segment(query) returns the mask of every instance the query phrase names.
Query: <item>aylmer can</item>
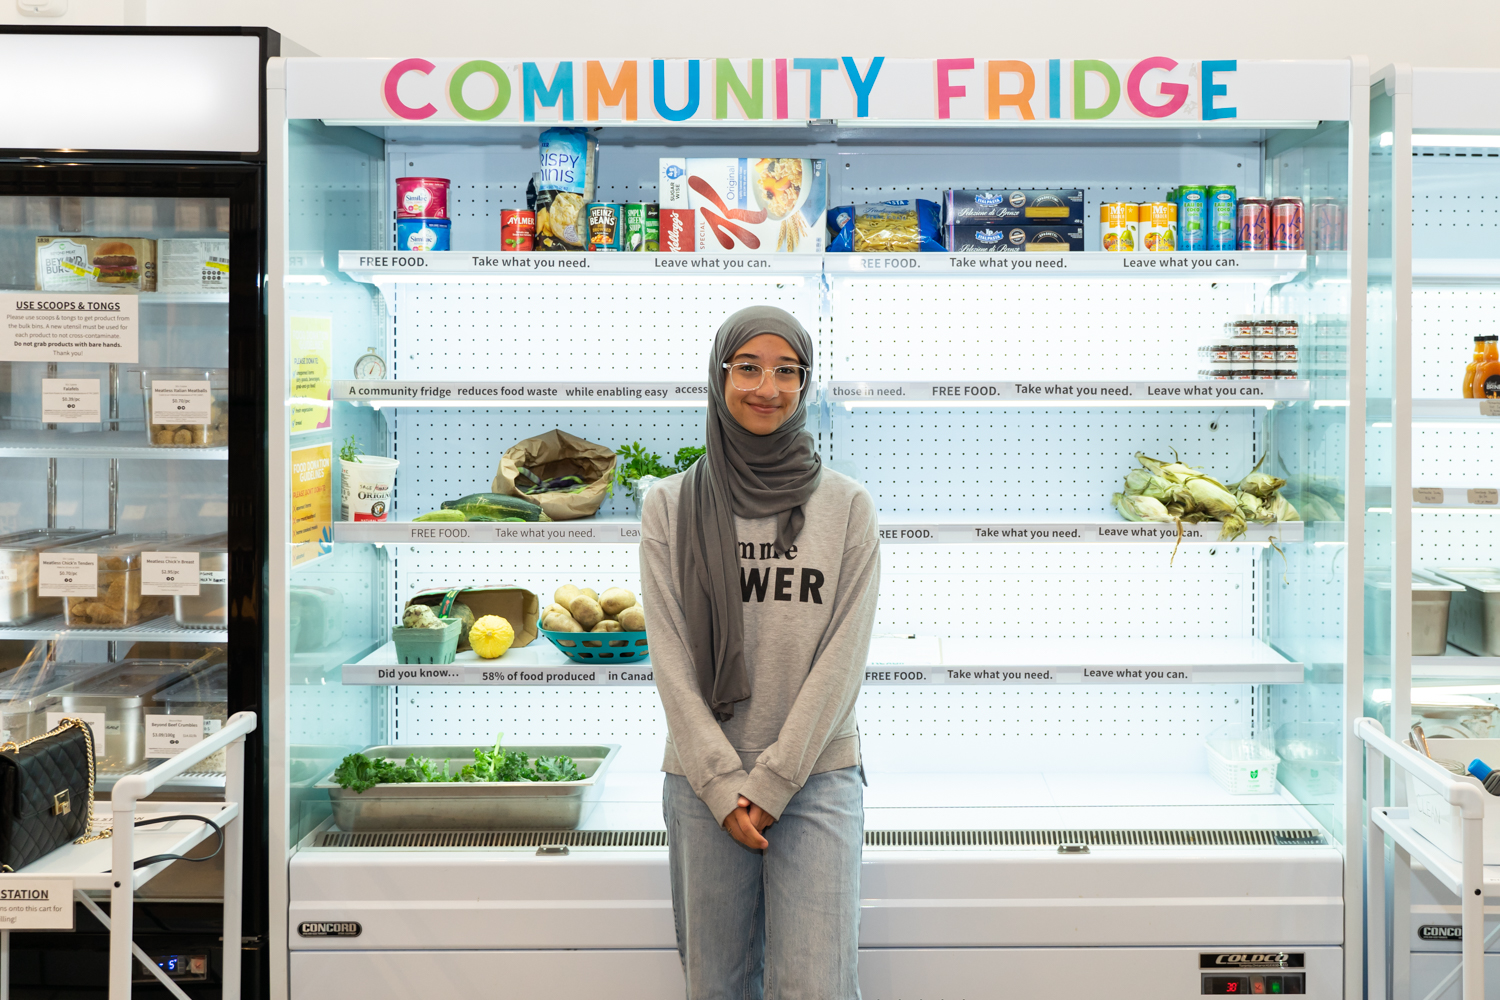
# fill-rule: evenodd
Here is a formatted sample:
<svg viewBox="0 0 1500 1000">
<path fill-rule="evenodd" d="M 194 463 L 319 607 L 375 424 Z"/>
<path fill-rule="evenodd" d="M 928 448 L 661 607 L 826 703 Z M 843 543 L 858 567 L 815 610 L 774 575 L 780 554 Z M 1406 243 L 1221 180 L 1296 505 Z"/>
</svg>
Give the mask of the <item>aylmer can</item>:
<svg viewBox="0 0 1500 1000">
<path fill-rule="evenodd" d="M 502 249 L 508 252 L 533 251 L 536 226 L 535 212 L 525 209 L 507 209 L 501 211 L 501 227 Z"/>
<path fill-rule="evenodd" d="M 627 251 L 644 252 L 659 252 L 659 205 L 654 203 L 629 203 L 624 206 L 625 213 L 626 247 Z"/>
<path fill-rule="evenodd" d="M 1261 251 L 1271 249 L 1271 235 L 1270 203 L 1265 198 L 1247 197 L 1239 200 L 1237 204 L 1236 213 L 1238 236 L 1238 249 L 1242 251 Z"/>
<path fill-rule="evenodd" d="M 1304 250 L 1303 225 L 1303 205 L 1300 198 L 1287 197 L 1274 199 L 1271 206 L 1272 238 L 1271 250 Z"/>
<path fill-rule="evenodd" d="M 426 218 L 447 219 L 447 202 L 450 179 L 431 177 L 405 177 L 396 179 L 397 199 L 396 218 Z"/>
<path fill-rule="evenodd" d="M 1232 185 L 1213 185 L 1208 187 L 1207 251 L 1235 251 L 1237 242 L 1236 205 L 1236 188 Z"/>
<path fill-rule="evenodd" d="M 589 203 L 586 207 L 588 235 L 586 249 L 590 251 L 620 251 L 624 249 L 625 224 L 624 219 L 624 206 L 616 203 Z"/>
</svg>

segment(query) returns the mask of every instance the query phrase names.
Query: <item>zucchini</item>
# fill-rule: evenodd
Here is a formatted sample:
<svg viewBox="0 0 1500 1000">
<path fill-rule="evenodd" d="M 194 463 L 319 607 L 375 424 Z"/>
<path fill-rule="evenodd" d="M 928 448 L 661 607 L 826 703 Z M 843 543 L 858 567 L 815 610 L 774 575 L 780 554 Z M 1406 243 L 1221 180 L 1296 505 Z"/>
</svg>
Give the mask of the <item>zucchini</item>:
<svg viewBox="0 0 1500 1000">
<path fill-rule="evenodd" d="M 441 507 L 446 510 L 453 509 L 459 510 L 471 519 L 478 515 L 486 515 L 492 517 L 515 517 L 532 522 L 549 520 L 538 505 L 516 497 L 492 493 L 480 493 L 442 502 Z"/>
</svg>

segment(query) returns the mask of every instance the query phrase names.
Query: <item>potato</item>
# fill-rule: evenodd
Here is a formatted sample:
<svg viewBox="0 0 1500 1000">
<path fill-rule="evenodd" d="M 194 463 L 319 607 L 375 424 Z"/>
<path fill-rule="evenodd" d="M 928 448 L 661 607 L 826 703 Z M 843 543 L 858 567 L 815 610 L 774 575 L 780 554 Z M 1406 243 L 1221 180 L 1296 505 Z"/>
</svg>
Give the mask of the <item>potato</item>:
<svg viewBox="0 0 1500 1000">
<path fill-rule="evenodd" d="M 563 632 L 581 632 L 586 631 L 571 616 L 563 613 L 548 614 L 544 620 L 542 626 L 546 631 Z"/>
<path fill-rule="evenodd" d="M 599 600 L 599 594 L 591 588 L 580 588 L 578 592 L 589 597 L 596 602 Z"/>
<path fill-rule="evenodd" d="M 568 584 L 557 588 L 554 594 L 554 601 L 564 609 L 569 608 L 573 599 L 580 595 L 581 591 L 574 584 Z"/>
<path fill-rule="evenodd" d="M 613 616 L 627 608 L 636 604 L 636 599 L 633 593 L 623 588 L 613 587 L 605 590 L 599 602 L 605 613 Z"/>
<path fill-rule="evenodd" d="M 586 630 L 591 629 L 606 617 L 597 601 L 585 594 L 581 594 L 570 604 L 570 611 L 574 619 Z"/>
<path fill-rule="evenodd" d="M 554 602 L 546 607 L 542 612 L 541 616 L 544 618 L 548 615 L 555 613 L 569 614 L 567 608 L 560 604 Z"/>
<path fill-rule="evenodd" d="M 619 613 L 618 619 L 622 631 L 633 632 L 640 632 L 645 631 L 645 617 L 643 608 L 637 605 L 625 609 Z"/>
<path fill-rule="evenodd" d="M 619 622 L 609 619 L 605 619 L 594 626 L 590 631 L 598 633 L 601 632 L 619 632 L 623 630 Z"/>
</svg>

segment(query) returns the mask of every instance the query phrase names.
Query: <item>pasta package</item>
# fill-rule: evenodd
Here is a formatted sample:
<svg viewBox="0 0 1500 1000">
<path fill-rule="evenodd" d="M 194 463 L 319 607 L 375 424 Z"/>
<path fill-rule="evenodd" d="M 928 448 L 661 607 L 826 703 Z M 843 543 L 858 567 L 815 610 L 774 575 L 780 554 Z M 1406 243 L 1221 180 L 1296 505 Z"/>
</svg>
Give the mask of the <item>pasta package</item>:
<svg viewBox="0 0 1500 1000">
<path fill-rule="evenodd" d="M 921 199 L 910 199 L 855 206 L 842 206 L 828 211 L 829 252 L 902 253 L 944 251 L 941 206 L 935 202 Z"/>
<path fill-rule="evenodd" d="M 826 162 L 820 159 L 752 157 L 744 158 L 661 158 L 658 194 L 662 211 L 664 241 L 669 245 L 667 221 L 676 218 L 675 210 L 690 210 L 694 226 L 692 246 L 698 253 L 822 253 L 826 240 L 824 217 L 827 206 Z"/>
<path fill-rule="evenodd" d="M 583 250 L 588 242 L 588 228 L 584 209 L 587 203 L 594 200 L 597 170 L 597 141 L 587 130 L 579 128 L 553 128 L 543 132 L 539 139 L 540 170 L 534 180 L 535 200 L 531 206 L 536 214 L 535 247 L 546 250 Z"/>
</svg>

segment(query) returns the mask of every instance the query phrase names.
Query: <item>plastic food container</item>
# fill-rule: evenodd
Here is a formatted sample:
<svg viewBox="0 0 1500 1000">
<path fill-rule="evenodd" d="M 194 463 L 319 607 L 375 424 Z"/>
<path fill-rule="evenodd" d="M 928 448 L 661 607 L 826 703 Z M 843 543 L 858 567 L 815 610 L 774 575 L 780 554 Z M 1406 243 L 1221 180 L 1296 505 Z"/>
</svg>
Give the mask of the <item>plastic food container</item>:
<svg viewBox="0 0 1500 1000">
<path fill-rule="evenodd" d="M 203 735 L 205 739 L 217 733 L 227 721 L 227 665 L 222 663 L 178 682 L 160 693 L 156 700 L 165 708 L 161 714 L 180 716 L 200 716 L 203 720 Z M 204 770 L 223 771 L 225 767 L 225 751 L 221 750 L 208 758 L 197 767 Z"/>
<path fill-rule="evenodd" d="M 1210 734 L 1205 743 L 1211 777 L 1232 794 L 1271 794 L 1277 791 L 1276 773 L 1280 758 L 1268 743 L 1251 737 L 1247 727 L 1239 725 L 1224 726 Z"/>
<path fill-rule="evenodd" d="M 190 540 L 176 550 L 185 552 L 196 551 L 199 555 L 199 595 L 174 595 L 172 599 L 175 622 L 181 627 L 227 629 L 228 579 L 227 533 Z"/>
<path fill-rule="evenodd" d="M 156 695 L 183 678 L 188 672 L 192 661 L 176 660 L 124 660 L 99 675 L 76 683 L 60 697 L 60 712 L 69 715 L 89 716 L 102 714 L 104 718 L 105 743 L 101 766 L 111 769 L 132 767 L 145 759 L 145 707 L 156 705 Z"/>
<path fill-rule="evenodd" d="M 97 576 L 94 595 L 69 596 L 65 600 L 66 622 L 69 628 L 119 629 L 131 626 L 171 613 L 173 597 L 142 594 L 143 553 L 157 551 L 177 551 L 185 540 L 185 536 L 162 534 L 117 534 L 57 548 L 59 553 L 92 554 L 97 557 Z"/>
<path fill-rule="evenodd" d="M 1446 648 L 1451 599 L 1454 594 L 1463 590 L 1462 586 L 1444 580 L 1428 572 L 1413 570 L 1412 575 L 1412 656 L 1441 656 Z M 1389 570 L 1374 569 L 1366 571 L 1365 600 L 1365 649 L 1368 654 L 1389 655 L 1392 626 L 1391 619 L 1391 596 L 1392 583 Z"/>
<path fill-rule="evenodd" d="M 1404 770 L 1410 821 L 1414 830 L 1434 844 L 1451 858 L 1461 858 L 1463 830 L 1458 807 L 1449 804 L 1445 796 Z M 1500 739 L 1431 739 L 1429 733 L 1429 746 L 1434 757 L 1440 757 L 1465 763 L 1477 758 L 1489 762 L 1500 759 Z M 1500 798 L 1484 793 L 1485 810 L 1482 826 L 1484 864 L 1500 864 Z M 1483 785 L 1470 775 L 1458 780 L 1470 782 L 1483 791 Z"/>
<path fill-rule="evenodd" d="M 105 531 L 77 529 L 34 529 L 0 536 L 0 586 L 4 586 L 4 600 L 0 602 L 0 625 L 20 626 L 44 617 L 60 614 L 63 609 L 63 599 L 58 597 L 39 597 L 38 588 L 39 553 L 45 550 L 107 535 Z"/>
<path fill-rule="evenodd" d="M 104 663 L 66 663 L 53 660 L 32 660 L 0 676 L 0 739 L 16 742 L 46 733 L 50 727 L 46 725 L 48 711 L 60 710 L 60 695 L 74 685 L 103 673 L 115 665 Z"/>
<path fill-rule="evenodd" d="M 227 445 L 228 369 L 157 368 L 140 370 L 148 437 L 152 445 L 163 447 L 219 447 Z"/>
<path fill-rule="evenodd" d="M 1453 595 L 1448 624 L 1448 641 L 1473 655 L 1500 656 L 1500 567 L 1431 567 L 1428 571 L 1444 579 L 1463 586 L 1463 590 Z"/>
</svg>

